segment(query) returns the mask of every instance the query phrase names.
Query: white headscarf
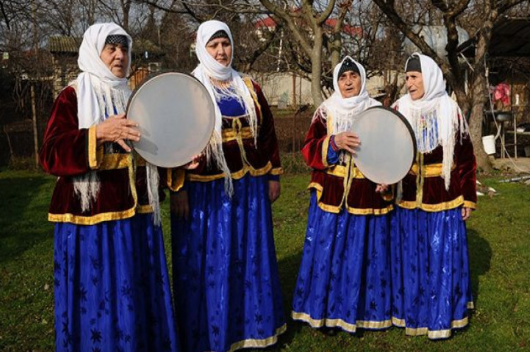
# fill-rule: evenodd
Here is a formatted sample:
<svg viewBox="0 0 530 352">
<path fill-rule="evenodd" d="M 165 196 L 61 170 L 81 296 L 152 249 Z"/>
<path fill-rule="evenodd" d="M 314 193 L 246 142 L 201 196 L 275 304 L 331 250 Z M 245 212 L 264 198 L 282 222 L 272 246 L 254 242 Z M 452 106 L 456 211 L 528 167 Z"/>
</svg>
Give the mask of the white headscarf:
<svg viewBox="0 0 530 352">
<path fill-rule="evenodd" d="M 122 35 L 127 37 L 129 45 L 128 50 L 128 65 L 126 75 L 130 73 L 132 38 L 121 27 L 113 23 L 102 23 L 90 26 L 84 34 L 82 43 L 79 50 L 78 65 L 82 72 L 73 83 L 77 85 L 76 89 L 78 113 L 79 129 L 89 128 L 104 121 L 108 116 L 125 113 L 127 104 L 131 91 L 127 84 L 127 78 L 120 78 L 114 75 L 100 57 L 108 35 Z M 96 199 L 99 192 L 99 182 L 97 172 L 93 171 L 74 178 L 74 191 L 80 198 L 83 212 L 89 209 L 90 199 Z M 154 221 L 156 225 L 161 225 L 161 220 L 158 191 L 158 173 L 156 167 L 147 162 L 147 177 L 149 201 L 154 211 Z"/>
<path fill-rule="evenodd" d="M 366 87 L 366 75 L 364 67 L 359 63 L 351 58 L 350 56 L 346 56 L 340 63 L 335 66 L 333 74 L 333 79 L 334 93 L 328 99 L 323 102 L 315 112 L 314 119 L 320 116 L 327 121 L 331 117 L 331 125 L 332 131 L 328 131 L 329 134 L 336 134 L 350 130 L 355 119 L 358 114 L 370 107 L 381 105 L 381 103 L 369 97 Z M 358 95 L 350 98 L 343 98 L 338 83 L 340 69 L 346 59 L 353 61 L 359 70 L 361 81 L 361 88 Z"/>
<path fill-rule="evenodd" d="M 110 35 L 122 35 L 126 36 L 129 42 L 127 75 L 130 71 L 132 39 L 121 27 L 113 23 L 103 23 L 90 26 L 84 34 L 82 43 L 79 50 L 78 66 L 82 72 L 77 78 L 77 94 L 78 108 L 79 128 L 88 128 L 95 124 L 99 123 L 111 115 L 115 115 L 114 110 L 115 108 L 118 114 L 125 112 L 126 107 L 131 91 L 127 84 L 127 78 L 120 78 L 114 75 L 100 57 L 102 51 L 105 45 L 106 38 Z"/>
<path fill-rule="evenodd" d="M 232 188 L 231 177 L 222 148 L 222 115 L 217 102 L 224 98 L 234 98 L 244 106 L 250 126 L 255 139 L 257 136 L 257 116 L 253 98 L 248 88 L 238 72 L 232 68 L 232 64 L 234 48 L 234 42 L 229 28 L 225 23 L 215 20 L 211 20 L 201 24 L 198 29 L 196 43 L 196 53 L 199 60 L 199 64 L 192 73 L 207 89 L 214 102 L 216 119 L 214 133 L 206 152 L 209 161 L 212 156 L 218 167 L 224 172 L 226 181 L 225 186 L 227 193 L 231 194 L 233 190 Z M 207 51 L 206 46 L 213 34 L 221 30 L 227 33 L 232 47 L 232 54 L 229 65 L 225 66 L 216 61 Z M 213 88 L 211 79 L 227 83 L 226 86 Z"/>
<path fill-rule="evenodd" d="M 408 120 L 415 132 L 419 152 L 424 153 L 432 152 L 439 144 L 443 146 L 442 176 L 445 182 L 445 188 L 449 189 L 451 171 L 454 151 L 456 131 L 460 129 L 460 134 L 467 133 L 467 124 L 458 105 L 446 92 L 446 85 L 443 79 L 443 73 L 434 60 L 427 56 L 415 52 L 411 56 L 419 57 L 424 88 L 424 94 L 422 98 L 413 101 L 408 93 L 393 104 Z"/>
</svg>

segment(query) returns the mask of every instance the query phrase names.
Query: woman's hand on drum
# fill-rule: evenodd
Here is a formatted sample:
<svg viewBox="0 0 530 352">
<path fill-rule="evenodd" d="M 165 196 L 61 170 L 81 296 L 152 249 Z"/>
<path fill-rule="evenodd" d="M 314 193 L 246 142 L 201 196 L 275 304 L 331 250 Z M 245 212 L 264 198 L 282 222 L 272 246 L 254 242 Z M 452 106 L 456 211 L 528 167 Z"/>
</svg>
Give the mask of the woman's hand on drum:
<svg viewBox="0 0 530 352">
<path fill-rule="evenodd" d="M 182 190 L 177 192 L 171 192 L 170 199 L 170 210 L 176 217 L 181 218 L 188 219 L 189 213 L 189 206 L 188 195 L 186 190 Z"/>
<path fill-rule="evenodd" d="M 271 203 L 278 199 L 280 195 L 281 191 L 281 186 L 279 181 L 273 180 L 269 180 L 269 192 L 268 190 L 269 198 Z"/>
<path fill-rule="evenodd" d="M 183 166 L 184 169 L 189 170 L 193 170 L 197 168 L 200 162 L 200 160 L 203 155 L 204 154 L 199 154 L 194 156 L 193 156 L 192 160 L 188 163 Z"/>
<path fill-rule="evenodd" d="M 140 140 L 140 133 L 137 128 L 138 124 L 125 118 L 125 114 L 111 116 L 106 120 L 96 126 L 96 138 L 98 142 L 98 145 L 104 142 L 117 142 L 125 151 L 130 152 L 131 148 L 126 144 L 126 140 L 136 141 L 136 142 Z"/>
<path fill-rule="evenodd" d="M 336 135 L 335 134 L 334 140 L 335 144 L 339 149 L 347 151 L 352 154 L 356 154 L 354 148 L 358 147 L 360 145 L 360 141 L 359 137 L 355 134 L 351 132 L 342 132 Z"/>
</svg>

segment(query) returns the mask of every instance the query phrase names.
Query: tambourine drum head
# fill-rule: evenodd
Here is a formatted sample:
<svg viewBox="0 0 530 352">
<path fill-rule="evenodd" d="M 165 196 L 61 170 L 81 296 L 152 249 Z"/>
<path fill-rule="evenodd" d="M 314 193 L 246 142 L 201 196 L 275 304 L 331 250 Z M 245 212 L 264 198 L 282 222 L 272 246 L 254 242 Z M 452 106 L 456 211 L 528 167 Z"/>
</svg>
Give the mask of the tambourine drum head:
<svg viewBox="0 0 530 352">
<path fill-rule="evenodd" d="M 352 131 L 359 136 L 361 144 L 356 150 L 355 161 L 356 165 L 366 178 L 378 184 L 393 184 L 404 178 L 412 166 L 416 152 L 416 143 L 412 128 L 408 122 L 402 115 L 395 111 L 382 107 L 373 107 L 364 111 L 357 117 L 352 126 Z"/>
<path fill-rule="evenodd" d="M 141 136 L 140 141 L 134 143 L 134 149 L 146 160 L 155 165 L 168 168 L 181 166 L 191 161 L 193 157 L 201 153 L 208 144 L 214 128 L 215 118 L 214 106 L 206 88 L 194 77 L 180 73 L 172 72 L 158 75 L 150 79 L 139 87 L 132 95 L 129 101 L 127 109 L 127 118 L 138 123 Z"/>
</svg>

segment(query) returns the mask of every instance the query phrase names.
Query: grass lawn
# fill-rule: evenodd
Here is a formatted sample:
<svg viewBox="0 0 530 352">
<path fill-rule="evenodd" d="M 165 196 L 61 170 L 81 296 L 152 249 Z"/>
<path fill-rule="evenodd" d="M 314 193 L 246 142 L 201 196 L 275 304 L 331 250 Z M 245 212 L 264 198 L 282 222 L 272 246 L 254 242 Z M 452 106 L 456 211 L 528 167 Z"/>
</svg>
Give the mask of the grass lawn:
<svg viewBox="0 0 530 352">
<path fill-rule="evenodd" d="M 433 342 L 424 337 L 406 337 L 402 329 L 394 328 L 384 331 L 360 331 L 355 335 L 340 333 L 335 337 L 325 336 L 303 324 L 288 320 L 288 331 L 281 337 L 278 345 L 267 351 L 422 351 L 530 351 L 530 186 L 512 183 L 499 183 L 499 177 L 480 180 L 498 190 L 494 198 L 484 197 L 479 198 L 479 208 L 468 223 L 472 281 L 476 309 L 469 327 L 456 333 L 450 340 Z M 47 220 L 47 210 L 55 178 L 40 173 L 23 171 L 1 171 L 0 176 L 0 331 L 0 351 L 54 351 L 53 287 L 53 226 Z M 275 238 L 285 305 L 289 309 L 303 246 L 308 204 L 308 194 L 305 189 L 309 178 L 307 174 L 285 175 L 282 179 L 282 196 L 274 205 Z M 168 207 L 164 204 L 164 231 L 166 238 L 166 248 L 169 248 Z"/>
</svg>

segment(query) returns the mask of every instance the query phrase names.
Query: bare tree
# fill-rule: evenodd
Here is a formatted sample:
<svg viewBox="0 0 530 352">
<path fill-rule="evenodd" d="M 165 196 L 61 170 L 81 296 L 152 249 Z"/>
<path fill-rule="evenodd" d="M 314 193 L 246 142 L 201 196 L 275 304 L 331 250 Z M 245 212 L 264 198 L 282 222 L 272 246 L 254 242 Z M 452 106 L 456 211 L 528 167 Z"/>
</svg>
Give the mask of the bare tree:
<svg viewBox="0 0 530 352">
<path fill-rule="evenodd" d="M 443 57 L 436 53 L 419 34 L 413 30 L 414 25 L 403 12 L 400 12 L 394 0 L 374 0 L 395 26 L 425 54 L 433 58 L 441 68 L 449 84 L 453 88 L 459 104 L 463 109 L 466 116 L 470 113 L 470 132 L 477 158 L 478 167 L 485 171 L 491 171 L 491 164 L 484 151 L 481 138 L 482 130 L 483 111 L 488 95 L 486 75 L 487 55 L 494 25 L 497 20 L 510 9 L 528 0 L 482 0 L 478 1 L 462 0 L 445 1 L 433 0 L 421 2 L 431 8 L 428 13 L 430 17 L 440 18 L 447 33 L 447 56 Z M 457 27 L 460 21 L 464 26 L 468 23 L 472 23 L 476 31 L 471 35 L 476 38 L 476 48 L 474 60 L 469 63 L 469 73 L 466 77 L 464 71 L 465 67 L 459 61 L 460 56 Z M 470 89 L 466 92 L 467 85 Z"/>
<path fill-rule="evenodd" d="M 326 21 L 337 9 L 339 19 L 333 29 L 334 36 L 331 47 L 332 52 L 331 54 L 332 62 L 338 63 L 340 55 L 341 40 L 340 35 L 343 21 L 350 6 L 353 1 L 346 1 L 339 3 L 334 0 L 323 2 L 316 2 L 308 0 L 303 0 L 298 2 L 297 7 L 288 7 L 287 2 L 274 2 L 270 0 L 260 0 L 261 4 L 284 23 L 302 51 L 307 57 L 311 65 L 311 91 L 314 104 L 318 105 L 323 101 L 321 80 L 322 78 L 322 58 L 324 46 L 325 30 Z"/>
</svg>

